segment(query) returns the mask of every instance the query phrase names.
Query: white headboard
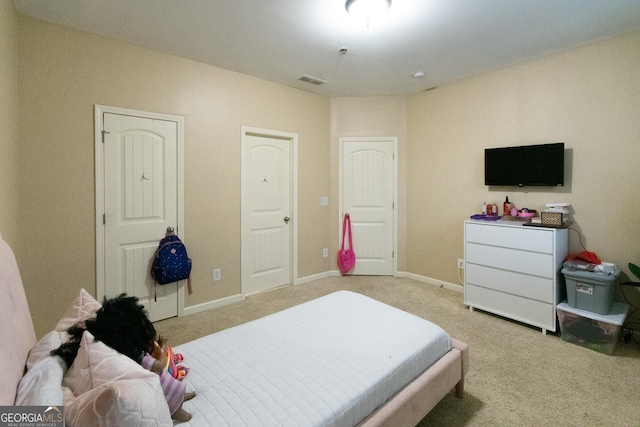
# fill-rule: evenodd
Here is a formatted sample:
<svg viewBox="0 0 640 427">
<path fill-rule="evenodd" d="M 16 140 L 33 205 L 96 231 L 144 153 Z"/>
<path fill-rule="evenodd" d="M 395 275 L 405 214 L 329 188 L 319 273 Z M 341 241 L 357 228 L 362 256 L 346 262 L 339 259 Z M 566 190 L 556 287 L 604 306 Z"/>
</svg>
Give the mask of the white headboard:
<svg viewBox="0 0 640 427">
<path fill-rule="evenodd" d="M 2 381 L 0 381 L 0 406 L 14 405 L 17 388 L 18 384 L 24 373 L 26 361 L 30 350 L 36 344 L 36 337 L 25 293 L 15 257 L 9 245 L 0 237 L 0 359 L 3 365 Z"/>
</svg>

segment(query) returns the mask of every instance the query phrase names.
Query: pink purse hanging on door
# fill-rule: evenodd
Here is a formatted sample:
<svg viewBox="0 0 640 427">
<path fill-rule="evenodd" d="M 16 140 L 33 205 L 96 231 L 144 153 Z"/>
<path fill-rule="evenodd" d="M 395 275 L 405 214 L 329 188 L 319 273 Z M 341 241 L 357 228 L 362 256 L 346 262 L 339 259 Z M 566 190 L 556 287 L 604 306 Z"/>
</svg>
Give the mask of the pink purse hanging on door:
<svg viewBox="0 0 640 427">
<path fill-rule="evenodd" d="M 356 260 L 356 256 L 353 250 L 352 235 L 350 216 L 346 213 L 343 218 L 343 226 L 342 243 L 341 248 L 338 252 L 337 262 L 340 270 L 341 274 L 346 274 L 354 268 Z M 345 234 L 348 234 L 349 238 L 349 248 L 345 250 Z"/>
</svg>

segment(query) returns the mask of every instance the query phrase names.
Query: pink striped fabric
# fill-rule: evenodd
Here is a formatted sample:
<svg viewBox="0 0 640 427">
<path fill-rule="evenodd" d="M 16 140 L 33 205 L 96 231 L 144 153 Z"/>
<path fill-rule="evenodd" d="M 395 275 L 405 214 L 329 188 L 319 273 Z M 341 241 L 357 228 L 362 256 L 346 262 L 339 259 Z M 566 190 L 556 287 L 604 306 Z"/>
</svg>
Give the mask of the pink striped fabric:
<svg viewBox="0 0 640 427">
<path fill-rule="evenodd" d="M 172 377 L 172 376 L 167 370 L 163 370 L 160 376 L 160 382 L 171 413 L 172 414 L 178 409 L 183 402 L 186 388 L 186 384 Z M 150 370 L 155 359 L 147 353 L 143 358 L 141 363 L 144 368 Z"/>
</svg>

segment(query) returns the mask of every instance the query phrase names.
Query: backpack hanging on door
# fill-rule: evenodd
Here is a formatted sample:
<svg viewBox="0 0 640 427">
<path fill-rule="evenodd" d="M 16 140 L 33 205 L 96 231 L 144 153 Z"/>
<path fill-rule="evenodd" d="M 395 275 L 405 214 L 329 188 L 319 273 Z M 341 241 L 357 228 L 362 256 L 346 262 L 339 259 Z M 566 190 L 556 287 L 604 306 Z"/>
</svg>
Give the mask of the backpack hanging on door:
<svg viewBox="0 0 640 427">
<path fill-rule="evenodd" d="M 179 238 L 173 233 L 173 228 L 169 227 L 165 237 L 160 242 L 154 257 L 151 269 L 151 275 L 158 284 L 162 285 L 190 278 L 190 274 L 192 265 L 192 260 L 188 257 L 186 248 Z M 192 292 L 190 280 L 188 280 L 188 286 L 189 294 L 193 293 Z"/>
</svg>

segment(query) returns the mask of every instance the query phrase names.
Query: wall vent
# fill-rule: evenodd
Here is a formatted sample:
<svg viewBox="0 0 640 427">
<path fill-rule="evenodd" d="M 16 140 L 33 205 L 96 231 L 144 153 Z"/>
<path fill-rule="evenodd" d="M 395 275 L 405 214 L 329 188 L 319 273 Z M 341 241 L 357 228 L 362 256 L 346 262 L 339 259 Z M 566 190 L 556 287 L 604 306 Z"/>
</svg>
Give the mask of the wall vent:
<svg viewBox="0 0 640 427">
<path fill-rule="evenodd" d="M 308 83 L 313 84 L 317 86 L 324 84 L 328 82 L 319 78 L 304 74 L 298 79 L 301 81 Z"/>
</svg>

